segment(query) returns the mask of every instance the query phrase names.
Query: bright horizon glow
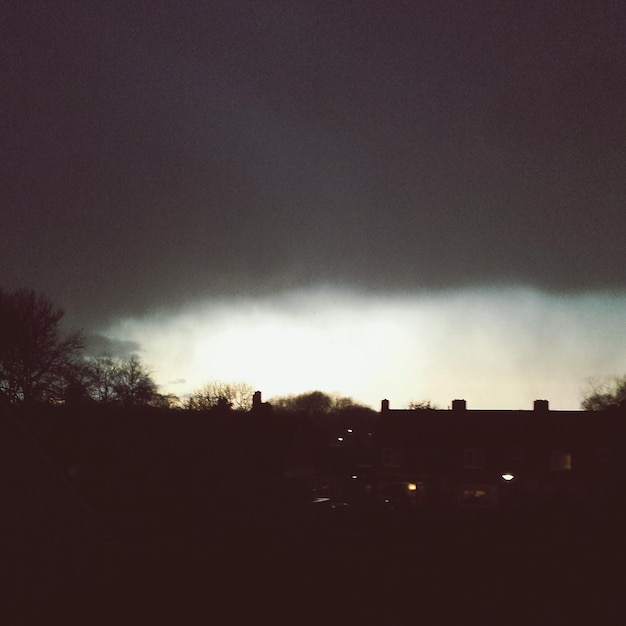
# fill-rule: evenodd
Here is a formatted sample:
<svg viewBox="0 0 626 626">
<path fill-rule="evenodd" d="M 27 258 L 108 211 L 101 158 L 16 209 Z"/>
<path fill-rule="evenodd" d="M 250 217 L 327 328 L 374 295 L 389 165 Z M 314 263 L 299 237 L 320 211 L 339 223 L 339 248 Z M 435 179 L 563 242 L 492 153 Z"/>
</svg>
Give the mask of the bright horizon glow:
<svg viewBox="0 0 626 626">
<path fill-rule="evenodd" d="M 162 391 L 184 396 L 210 380 L 243 381 L 262 391 L 264 399 L 317 389 L 350 397 L 377 410 L 382 399 L 389 398 L 392 409 L 406 407 L 409 402 L 429 400 L 440 408 L 447 408 L 455 397 L 466 399 L 469 409 L 531 409 L 535 399 L 549 399 L 551 409 L 578 409 L 588 380 L 626 372 L 626 338 L 623 333 L 626 304 L 626 295 L 597 294 L 558 296 L 527 289 L 473 289 L 461 291 L 387 296 L 354 293 L 337 289 L 303 290 L 266 298 L 208 301 L 171 313 L 123 320 L 103 333 L 109 338 L 139 342 L 142 359 L 151 370 Z"/>
</svg>

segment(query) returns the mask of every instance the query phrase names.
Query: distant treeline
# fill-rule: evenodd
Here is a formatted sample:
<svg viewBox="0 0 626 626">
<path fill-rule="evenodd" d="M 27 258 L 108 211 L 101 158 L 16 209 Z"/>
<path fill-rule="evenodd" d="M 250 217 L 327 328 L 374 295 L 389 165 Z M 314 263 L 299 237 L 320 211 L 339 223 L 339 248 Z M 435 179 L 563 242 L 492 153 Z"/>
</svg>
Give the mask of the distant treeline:
<svg viewBox="0 0 626 626">
<path fill-rule="evenodd" d="M 86 354 L 86 338 L 79 332 L 62 334 L 63 311 L 46 296 L 27 289 L 8 291 L 0 289 L 0 395 L 11 404 L 61 404 L 74 405 L 90 403 L 106 405 L 145 406 L 199 410 L 222 408 L 237 411 L 248 411 L 252 408 L 254 388 L 245 382 L 208 381 L 198 389 L 182 397 L 160 392 L 150 370 L 135 353 L 125 358 L 108 354 Z M 318 391 L 312 391 L 296 395 L 273 398 L 271 403 L 280 410 L 326 413 L 341 411 L 361 406 L 350 398 Z"/>
</svg>

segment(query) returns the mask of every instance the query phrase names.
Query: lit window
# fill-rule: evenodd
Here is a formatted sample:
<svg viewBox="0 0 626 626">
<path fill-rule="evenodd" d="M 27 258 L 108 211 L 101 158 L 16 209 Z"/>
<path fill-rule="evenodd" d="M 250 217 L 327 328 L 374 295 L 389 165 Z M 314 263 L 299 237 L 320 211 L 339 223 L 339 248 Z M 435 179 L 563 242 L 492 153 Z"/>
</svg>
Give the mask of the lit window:
<svg viewBox="0 0 626 626">
<path fill-rule="evenodd" d="M 485 469 L 485 453 L 484 449 L 480 448 L 466 448 L 464 452 L 464 465 L 466 469 Z"/>
<path fill-rule="evenodd" d="M 462 488 L 460 500 L 460 506 L 477 506 L 481 507 L 486 506 L 491 506 L 495 504 L 495 496 L 492 487 L 488 485 L 466 485 Z"/>
<path fill-rule="evenodd" d="M 550 469 L 554 471 L 566 471 L 572 469 L 572 453 L 563 451 L 557 450 L 551 452 L 550 459 Z"/>
<path fill-rule="evenodd" d="M 415 497 L 421 498 L 425 495 L 426 487 L 424 483 L 420 482 L 414 483 L 407 483 L 407 490 L 413 492 Z"/>
</svg>

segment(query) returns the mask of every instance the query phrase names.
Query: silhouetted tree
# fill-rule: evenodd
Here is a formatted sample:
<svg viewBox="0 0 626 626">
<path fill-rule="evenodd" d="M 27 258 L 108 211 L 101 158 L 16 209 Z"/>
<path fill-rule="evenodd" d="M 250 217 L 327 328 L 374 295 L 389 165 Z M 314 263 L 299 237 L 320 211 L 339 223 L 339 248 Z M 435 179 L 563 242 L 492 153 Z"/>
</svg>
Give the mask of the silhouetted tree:
<svg viewBox="0 0 626 626">
<path fill-rule="evenodd" d="M 328 413 L 363 407 L 357 403 L 351 398 L 316 390 L 295 395 L 281 396 L 275 397 L 270 400 L 270 404 L 275 408 L 280 410 L 299 411 L 310 413 Z"/>
<path fill-rule="evenodd" d="M 589 388 L 581 403 L 582 409 L 593 411 L 621 408 L 626 408 L 626 376 L 612 378 L 612 379 L 603 382 L 593 381 L 589 382 Z"/>
<path fill-rule="evenodd" d="M 86 391 L 91 398 L 99 403 L 106 404 L 113 402 L 120 402 L 126 405 L 136 405 L 161 404 L 158 397 L 157 386 L 153 380 L 150 372 L 142 363 L 138 356 L 134 355 L 126 359 L 105 354 L 90 357 L 84 361 Z"/>
<path fill-rule="evenodd" d="M 60 400 L 68 404 L 77 404 L 92 400 L 91 387 L 91 378 L 89 370 L 84 360 L 80 359 L 74 359 L 63 368 L 63 375 L 54 386 L 57 389 L 54 395 Z"/>
<path fill-rule="evenodd" d="M 149 370 L 144 366 L 135 354 L 129 358 L 120 361 L 116 375 L 115 392 L 124 405 L 146 405 L 151 403 L 157 393 L 157 387 L 152 378 Z"/>
<path fill-rule="evenodd" d="M 223 408 L 230 408 L 241 411 L 249 411 L 252 407 L 252 399 L 254 392 L 254 388 L 245 382 L 233 382 L 229 383 L 217 381 L 209 381 L 200 388 L 190 394 L 186 403 L 187 408 L 194 410 L 206 410 L 218 407 Z"/>
<path fill-rule="evenodd" d="M 438 408 L 436 405 L 432 404 L 430 400 L 425 400 L 421 401 L 416 401 L 418 402 L 413 401 L 409 402 L 407 409 L 411 410 L 435 410 Z"/>
<path fill-rule="evenodd" d="M 0 390 L 10 402 L 25 402 L 48 401 L 57 399 L 66 385 L 66 377 L 71 365 L 77 358 L 83 346 L 83 338 L 78 332 L 62 337 L 60 325 L 64 314 L 63 310 L 55 306 L 50 299 L 31 290 L 22 289 L 11 292 L 0 291 Z"/>
<path fill-rule="evenodd" d="M 120 359 L 117 359 L 109 355 L 90 356 L 86 361 L 85 365 L 87 373 L 88 392 L 91 397 L 99 402 L 105 404 L 118 399 L 117 388 L 119 381 L 120 368 L 122 364 Z"/>
<path fill-rule="evenodd" d="M 160 408 L 169 409 L 178 409 L 182 408 L 182 403 L 180 397 L 175 394 L 170 393 L 166 394 L 156 393 L 150 402 L 150 405 Z"/>
</svg>

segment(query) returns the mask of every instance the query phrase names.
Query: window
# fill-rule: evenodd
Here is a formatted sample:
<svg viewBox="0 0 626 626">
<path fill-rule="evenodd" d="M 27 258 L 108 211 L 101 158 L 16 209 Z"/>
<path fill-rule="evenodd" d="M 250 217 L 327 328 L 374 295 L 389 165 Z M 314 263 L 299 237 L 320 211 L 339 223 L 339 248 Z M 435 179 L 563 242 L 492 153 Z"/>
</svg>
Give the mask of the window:
<svg viewBox="0 0 626 626">
<path fill-rule="evenodd" d="M 464 465 L 466 469 L 485 469 L 485 453 L 484 449 L 480 448 L 466 448 L 464 452 Z"/>
<path fill-rule="evenodd" d="M 401 467 L 402 463 L 402 449 L 395 447 L 387 447 L 382 449 L 382 465 L 385 467 Z"/>
<path fill-rule="evenodd" d="M 459 504 L 462 506 L 476 506 L 481 507 L 488 506 L 492 506 L 496 504 L 496 495 L 492 486 L 488 485 L 464 485 L 461 490 Z"/>
<path fill-rule="evenodd" d="M 551 451 L 550 460 L 550 469 L 554 471 L 566 471 L 572 469 L 572 453 L 559 450 Z"/>
</svg>

